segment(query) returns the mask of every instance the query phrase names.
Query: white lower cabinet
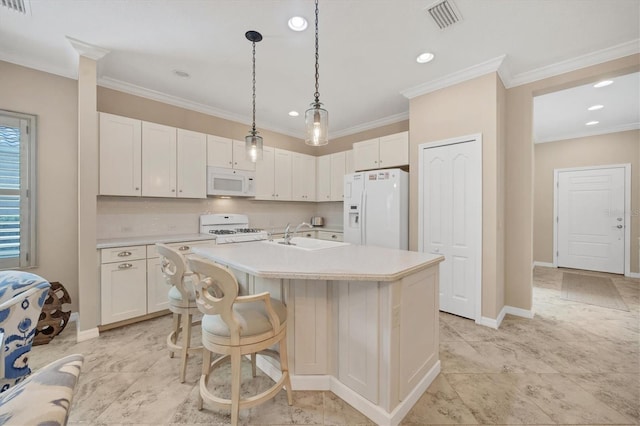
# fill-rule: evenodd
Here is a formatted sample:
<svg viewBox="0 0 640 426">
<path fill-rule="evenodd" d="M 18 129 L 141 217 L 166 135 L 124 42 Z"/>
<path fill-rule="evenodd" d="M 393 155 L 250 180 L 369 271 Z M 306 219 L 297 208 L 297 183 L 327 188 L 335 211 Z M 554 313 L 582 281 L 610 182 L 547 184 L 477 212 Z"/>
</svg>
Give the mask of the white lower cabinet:
<svg viewBox="0 0 640 426">
<path fill-rule="evenodd" d="M 316 236 L 315 238 L 323 240 L 335 241 L 339 241 L 342 242 L 343 240 L 343 233 L 339 232 L 335 232 L 325 231 L 318 230 L 317 232 L 316 230 Z"/>
<path fill-rule="evenodd" d="M 293 314 L 295 318 L 295 323 L 293 332 L 295 344 L 293 350 L 293 357 L 295 361 L 295 375 L 328 374 L 329 347 L 327 347 L 329 322 L 328 301 L 328 288 L 327 281 L 307 280 L 295 280 L 290 289 L 293 295 Z"/>
<path fill-rule="evenodd" d="M 145 258 L 136 260 L 127 260 L 111 263 L 101 264 L 101 324 L 107 324 L 117 322 L 146 314 L 147 305 L 146 300 L 147 287 L 146 278 L 147 265 Z"/>
</svg>

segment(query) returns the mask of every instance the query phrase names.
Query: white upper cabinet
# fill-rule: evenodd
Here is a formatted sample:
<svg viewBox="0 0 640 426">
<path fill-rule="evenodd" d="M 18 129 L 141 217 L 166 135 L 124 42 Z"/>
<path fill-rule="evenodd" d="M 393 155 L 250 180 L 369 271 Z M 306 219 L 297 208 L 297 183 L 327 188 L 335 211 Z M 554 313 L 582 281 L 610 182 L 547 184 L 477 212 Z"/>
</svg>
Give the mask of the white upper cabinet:
<svg viewBox="0 0 640 426">
<path fill-rule="evenodd" d="M 316 158 L 309 155 L 298 153 L 292 153 L 292 200 L 297 201 L 316 201 Z"/>
<path fill-rule="evenodd" d="M 368 170 L 401 166 L 409 164 L 408 157 L 409 144 L 408 137 L 408 131 L 395 134 L 359 142 L 353 144 L 354 165 L 355 170 Z"/>
<path fill-rule="evenodd" d="M 275 190 L 274 185 L 275 169 L 274 159 L 275 149 L 272 147 L 263 146 L 263 159 L 256 163 L 256 192 L 255 199 L 262 200 L 271 200 L 275 199 Z"/>
<path fill-rule="evenodd" d="M 176 184 L 177 174 L 176 151 L 176 128 L 158 124 L 146 122 L 142 122 L 142 195 L 156 197 L 176 197 Z"/>
<path fill-rule="evenodd" d="M 331 191 L 330 197 L 331 201 L 343 201 L 344 195 L 344 179 L 346 163 L 346 156 L 345 152 L 339 152 L 337 153 L 331 154 L 330 158 L 331 178 Z"/>
<path fill-rule="evenodd" d="M 177 196 L 183 198 L 206 198 L 206 169 L 207 147 L 207 139 L 205 134 L 181 129 L 177 129 Z"/>
<path fill-rule="evenodd" d="M 275 195 L 274 199 L 282 201 L 290 201 L 292 197 L 292 152 L 285 150 L 275 148 L 274 157 L 274 191 Z"/>
<path fill-rule="evenodd" d="M 379 162 L 380 166 L 385 168 L 405 165 L 409 164 L 409 142 L 408 131 L 398 133 L 379 138 Z"/>
<path fill-rule="evenodd" d="M 351 150 L 345 151 L 345 174 L 350 174 L 355 172 L 356 171 L 354 161 L 354 153 L 352 148 Z"/>
<path fill-rule="evenodd" d="M 99 113 L 99 135 L 100 139 L 99 148 L 100 155 L 99 168 L 99 195 L 141 196 L 141 121 L 105 113 Z"/>
<path fill-rule="evenodd" d="M 317 157 L 317 201 L 322 202 L 331 200 L 331 155 L 325 155 Z"/>
<path fill-rule="evenodd" d="M 256 164 L 246 159 L 246 153 L 244 141 L 237 141 L 227 138 L 211 135 L 207 135 L 207 165 L 210 166 L 254 171 L 256 168 Z"/>
<path fill-rule="evenodd" d="M 253 162 L 248 159 L 247 158 L 246 150 L 244 141 L 239 141 L 233 140 L 233 168 L 243 170 L 255 171 L 256 167 L 256 163 Z"/>
<path fill-rule="evenodd" d="M 206 135 L 207 143 L 207 166 L 221 167 L 226 168 L 233 168 L 233 141 L 230 139 L 212 135 Z"/>
</svg>

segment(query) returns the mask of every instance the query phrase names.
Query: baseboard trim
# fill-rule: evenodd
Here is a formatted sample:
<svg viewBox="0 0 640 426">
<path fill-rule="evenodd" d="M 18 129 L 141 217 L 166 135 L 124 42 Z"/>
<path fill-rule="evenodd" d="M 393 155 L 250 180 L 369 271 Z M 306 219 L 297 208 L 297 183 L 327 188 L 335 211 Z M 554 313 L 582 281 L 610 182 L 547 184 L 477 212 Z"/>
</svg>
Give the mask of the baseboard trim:
<svg viewBox="0 0 640 426">
<path fill-rule="evenodd" d="M 489 327 L 494 329 L 498 329 L 503 321 L 506 314 L 508 314 L 525 318 L 532 319 L 534 316 L 534 312 L 531 310 L 527 310 L 506 305 L 501 309 L 501 310 L 497 318 L 495 319 L 487 317 L 481 317 L 481 319 L 476 321 L 477 324 Z"/>
<path fill-rule="evenodd" d="M 524 309 L 511 306 L 504 306 L 503 310 L 504 310 L 506 314 L 508 314 L 525 318 L 530 319 L 534 318 L 535 314 L 533 310 L 526 310 Z"/>
<path fill-rule="evenodd" d="M 77 342 L 80 342 L 90 340 L 99 337 L 99 329 L 97 327 L 87 330 L 77 331 Z M 77 324 L 79 325 L 79 321 Z"/>
<path fill-rule="evenodd" d="M 555 267 L 557 266 L 550 262 L 546 262 L 534 261 L 533 264 L 534 267 L 537 266 L 553 268 L 557 268 Z"/>
<path fill-rule="evenodd" d="M 640 273 L 630 272 L 630 273 L 625 275 L 626 277 L 635 278 L 640 278 Z"/>
<path fill-rule="evenodd" d="M 432 383 L 440 372 L 441 366 L 439 359 L 423 378 L 412 392 L 405 397 L 391 413 L 387 412 L 381 407 L 366 399 L 342 383 L 335 377 L 328 375 L 291 375 L 292 390 L 308 390 L 331 391 L 377 424 L 383 426 L 395 426 L 399 424 Z M 258 368 L 275 381 L 281 377 L 281 371 L 262 356 L 258 355 L 256 362 Z"/>
</svg>

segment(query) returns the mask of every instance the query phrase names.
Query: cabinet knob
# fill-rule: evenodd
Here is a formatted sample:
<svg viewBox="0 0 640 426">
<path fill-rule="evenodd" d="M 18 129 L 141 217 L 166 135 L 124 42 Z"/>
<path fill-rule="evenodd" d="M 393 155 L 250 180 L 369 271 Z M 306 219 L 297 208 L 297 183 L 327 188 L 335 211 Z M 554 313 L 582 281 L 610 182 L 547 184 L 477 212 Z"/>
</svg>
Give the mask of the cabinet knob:
<svg viewBox="0 0 640 426">
<path fill-rule="evenodd" d="M 227 163 L 231 165 L 233 163 L 230 161 Z"/>
<path fill-rule="evenodd" d="M 377 164 L 378 162 L 379 161 L 375 161 L 374 159 L 374 163 Z"/>
<path fill-rule="evenodd" d="M 331 238 L 336 239 L 337 237 L 335 234 L 331 236 Z"/>
<path fill-rule="evenodd" d="M 119 253 L 116 255 L 119 257 L 127 257 L 132 255 L 132 253 L 128 251 L 124 251 Z"/>
<path fill-rule="evenodd" d="M 171 192 L 175 192 L 175 189 L 172 189 Z"/>
<path fill-rule="evenodd" d="M 234 165 L 237 165 L 239 163 L 235 162 L 234 161 Z"/>
<path fill-rule="evenodd" d="M 184 191 L 181 189 L 178 191 L 182 193 Z"/>
<path fill-rule="evenodd" d="M 139 187 L 136 187 L 135 190 L 138 191 L 139 191 Z"/>
<path fill-rule="evenodd" d="M 118 265 L 118 268 L 121 269 L 128 269 L 132 267 L 133 265 L 129 263 L 125 263 Z"/>
<path fill-rule="evenodd" d="M 188 251 L 190 248 L 190 246 L 185 245 L 178 248 L 180 249 L 178 250 L 183 251 Z"/>
</svg>

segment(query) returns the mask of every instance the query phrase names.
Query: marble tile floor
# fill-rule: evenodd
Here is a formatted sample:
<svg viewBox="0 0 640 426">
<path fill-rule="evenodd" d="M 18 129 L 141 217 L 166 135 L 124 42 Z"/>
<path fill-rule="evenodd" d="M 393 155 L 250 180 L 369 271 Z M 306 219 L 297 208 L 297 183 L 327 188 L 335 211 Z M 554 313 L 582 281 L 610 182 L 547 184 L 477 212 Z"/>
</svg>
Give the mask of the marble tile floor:
<svg viewBox="0 0 640 426">
<path fill-rule="evenodd" d="M 559 297 L 563 270 L 537 267 L 534 271 L 534 316 L 532 320 L 507 315 L 498 331 L 477 325 L 472 321 L 444 313 L 440 313 L 440 357 L 443 370 L 404 420 L 403 425 L 485 424 L 574 425 L 640 425 L 640 280 L 610 275 L 630 312 L 567 301 Z M 69 425 L 223 425 L 229 423 L 230 415 L 212 409 L 196 410 L 200 358 L 190 358 L 185 384 L 178 382 L 179 358 L 168 358 L 165 341 L 171 320 L 166 316 L 104 333 L 97 339 L 76 344 L 74 331 L 71 327 L 49 344 L 33 348 L 30 363 L 34 370 L 68 353 L 84 353 L 85 361 L 70 414 Z M 296 424 L 360 425 L 374 424 L 331 392 L 294 392 L 294 407 L 289 407 L 283 390 L 271 402 L 240 412 L 243 425 L 283 425 Z M 263 375 L 250 381 L 250 368 L 245 365 L 243 393 L 254 393 L 269 385 L 270 379 Z M 223 367 L 210 385 L 223 395 L 229 392 Z"/>
</svg>

